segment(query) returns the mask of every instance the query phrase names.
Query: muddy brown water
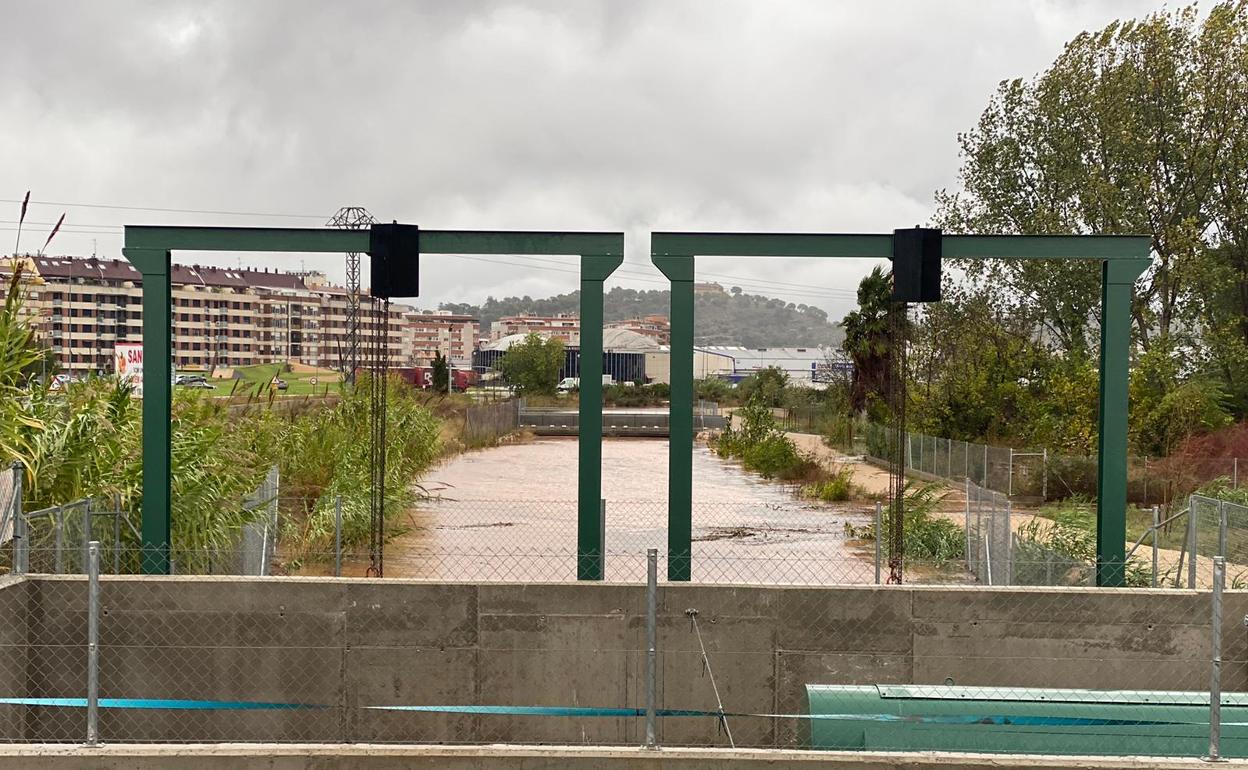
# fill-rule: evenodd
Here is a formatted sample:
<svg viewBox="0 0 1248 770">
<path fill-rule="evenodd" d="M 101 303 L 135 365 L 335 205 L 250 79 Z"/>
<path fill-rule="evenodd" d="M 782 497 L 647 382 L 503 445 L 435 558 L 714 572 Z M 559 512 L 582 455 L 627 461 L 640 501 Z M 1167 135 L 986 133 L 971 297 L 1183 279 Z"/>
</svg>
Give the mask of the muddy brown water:
<svg viewBox="0 0 1248 770">
<path fill-rule="evenodd" d="M 430 472 L 420 484 L 434 499 L 423 501 L 407 514 L 405 532 L 385 544 L 384 576 L 453 580 L 549 581 L 575 579 L 577 442 L 574 438 L 543 438 L 526 443 L 500 446 L 456 456 Z M 846 526 L 862 527 L 872 519 L 870 506 L 859 504 L 820 504 L 798 500 L 791 488 L 759 479 L 697 445 L 693 465 L 693 575 L 696 582 L 790 583 L 873 582 L 873 551 L 855 539 Z M 646 548 L 658 548 L 662 577 L 667 536 L 667 441 L 659 439 L 607 439 L 603 446 L 603 497 L 606 501 L 607 580 L 645 580 Z M 344 560 L 344 574 L 363 574 L 368 564 L 365 557 Z"/>
</svg>

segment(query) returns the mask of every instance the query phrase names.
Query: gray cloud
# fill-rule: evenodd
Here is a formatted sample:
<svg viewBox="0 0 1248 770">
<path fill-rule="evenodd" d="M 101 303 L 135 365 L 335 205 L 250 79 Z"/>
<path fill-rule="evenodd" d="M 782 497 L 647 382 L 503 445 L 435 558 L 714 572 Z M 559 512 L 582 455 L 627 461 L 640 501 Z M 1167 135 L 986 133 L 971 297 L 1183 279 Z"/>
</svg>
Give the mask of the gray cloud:
<svg viewBox="0 0 1248 770">
<path fill-rule="evenodd" d="M 29 187 L 38 200 L 329 216 L 341 205 L 365 205 L 377 216 L 435 228 L 627 229 L 630 266 L 615 282 L 645 289 L 661 285 L 645 254 L 650 229 L 883 231 L 928 220 L 933 190 L 956 184 L 957 132 L 972 126 L 997 81 L 1037 73 L 1080 31 L 1151 11 L 1156 2 L 825 2 L 357 2 L 81 2 L 10 4 L 0 57 L 7 84 L 0 92 L 0 198 L 17 198 Z M 852 305 L 852 292 L 869 262 L 723 260 L 699 264 L 723 282 L 823 307 L 838 316 Z M 575 276 L 551 262 L 528 262 L 528 269 L 454 258 L 424 263 L 424 305 L 507 294 L 541 295 L 575 288 Z M 318 225 L 317 221 L 72 208 L 53 252 L 119 254 L 121 223 Z M 274 256 L 268 264 L 316 267 L 342 278 L 340 259 Z M 63 206 L 32 207 L 31 221 L 53 222 Z M 23 237 L 24 248 L 37 248 L 48 228 L 35 225 Z M 179 257 L 234 265 L 235 256 Z"/>
</svg>

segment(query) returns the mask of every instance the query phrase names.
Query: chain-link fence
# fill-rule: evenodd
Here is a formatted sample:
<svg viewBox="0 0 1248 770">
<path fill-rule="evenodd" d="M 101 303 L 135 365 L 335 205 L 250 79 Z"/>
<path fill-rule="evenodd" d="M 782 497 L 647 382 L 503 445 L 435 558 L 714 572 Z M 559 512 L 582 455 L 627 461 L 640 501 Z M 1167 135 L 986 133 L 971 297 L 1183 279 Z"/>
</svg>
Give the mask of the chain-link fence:
<svg viewBox="0 0 1248 770">
<path fill-rule="evenodd" d="M 87 498 L 29 511 L 22 502 L 23 470 L 18 464 L 0 474 L 0 573 L 82 574 L 86 571 L 88 542 L 97 541 L 104 573 L 131 574 L 141 571 L 142 559 L 137 545 L 142 542 L 138 513 L 124 508 L 119 497 Z M 249 521 L 219 544 L 210 547 L 175 544 L 169 551 L 173 573 L 201 574 L 267 575 L 274 564 L 279 534 L 279 470 L 274 465 L 259 486 L 242 500 L 243 509 L 252 512 Z"/>
<path fill-rule="evenodd" d="M 1055 500 L 1096 498 L 1097 457 L 1061 455 L 1044 449 L 1024 449 L 971 442 L 907 432 L 904 447 L 906 469 L 909 473 L 960 483 L 968 479 L 975 485 L 1008 495 L 1015 500 L 1037 504 Z M 1248 458 L 1222 457 L 1188 457 L 1152 458 L 1132 455 L 1128 459 L 1128 501 L 1141 506 L 1173 506 L 1206 483 L 1221 479 L 1230 490 L 1248 485 Z M 893 431 L 874 422 L 858 425 L 852 441 L 842 448 L 876 458 L 881 464 L 888 456 L 888 447 Z M 819 416 L 792 410 L 781 420 L 786 429 L 801 432 L 819 432 L 824 425 Z"/>
<path fill-rule="evenodd" d="M 1248 642 L 1240 620 L 1248 610 L 1248 592 L 984 587 L 701 585 L 667 583 L 661 579 L 662 550 L 618 565 L 619 573 L 643 578 L 595 584 L 213 578 L 35 577 L 0 581 L 0 738 L 13 742 L 270 742 L 535 743 L 1183 756 L 1248 756 Z M 738 570 L 739 555 L 704 553 L 705 570 L 726 574 Z"/>
</svg>

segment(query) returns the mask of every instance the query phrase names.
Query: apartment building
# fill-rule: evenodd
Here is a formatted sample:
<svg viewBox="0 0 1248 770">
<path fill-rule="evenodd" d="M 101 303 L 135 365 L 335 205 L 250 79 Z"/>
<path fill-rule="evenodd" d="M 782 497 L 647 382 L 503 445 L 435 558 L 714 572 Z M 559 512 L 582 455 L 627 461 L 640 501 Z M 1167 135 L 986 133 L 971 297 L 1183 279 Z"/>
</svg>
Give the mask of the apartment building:
<svg viewBox="0 0 1248 770">
<path fill-rule="evenodd" d="M 412 311 L 403 314 L 402 322 L 403 336 L 403 349 L 406 356 L 406 366 L 427 366 L 437 354 L 446 355 L 457 367 L 471 366 L 472 355 L 480 335 L 480 325 L 478 320 L 470 316 L 453 314 L 447 311 Z"/>
<path fill-rule="evenodd" d="M 551 337 L 563 340 L 566 345 L 579 346 L 579 317 L 575 314 L 562 314 L 543 316 L 525 314 L 502 317 L 490 325 L 490 340 L 495 341 L 517 334 L 525 335 L 531 332 L 535 332 L 545 337 Z"/>
<path fill-rule="evenodd" d="M 174 265 L 171 271 L 174 361 L 178 370 L 203 370 L 277 362 L 292 362 L 332 369 L 347 368 L 347 293 L 343 287 L 331 285 L 323 273 Z M 142 276 L 125 260 L 65 257 L 25 256 L 0 262 L 0 272 L 10 276 L 15 263 L 22 262 L 27 289 L 26 308 L 38 334 L 48 342 L 63 371 L 72 375 L 112 372 L 114 346 L 119 342 L 142 342 Z M 417 311 L 406 304 L 389 306 L 387 345 L 390 360 L 400 365 L 410 359 L 414 338 L 408 336 L 409 320 Z M 375 354 L 369 342 L 382 322 L 378 304 L 364 294 L 360 310 L 361 365 L 366 365 Z M 476 319 L 465 319 L 460 325 L 474 326 Z"/>
<path fill-rule="evenodd" d="M 643 317 L 627 319 L 608 324 L 607 328 L 614 328 L 628 330 L 652 339 L 660 345 L 670 345 L 670 322 L 667 316 L 659 314 L 651 314 Z"/>
</svg>

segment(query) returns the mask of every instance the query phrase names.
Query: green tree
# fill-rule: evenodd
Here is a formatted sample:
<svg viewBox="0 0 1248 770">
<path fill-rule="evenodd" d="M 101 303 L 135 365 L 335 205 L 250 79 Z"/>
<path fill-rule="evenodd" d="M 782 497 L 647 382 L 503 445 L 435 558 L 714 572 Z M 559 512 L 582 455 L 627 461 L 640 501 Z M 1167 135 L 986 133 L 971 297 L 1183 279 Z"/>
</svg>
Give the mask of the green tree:
<svg viewBox="0 0 1248 770">
<path fill-rule="evenodd" d="M 556 338 L 545 339 L 536 333 L 529 333 L 524 340 L 513 345 L 506 351 L 499 364 L 500 370 L 507 381 L 514 386 L 520 395 L 553 395 L 559 382 L 559 373 L 565 359 L 563 342 Z"/>
<path fill-rule="evenodd" d="M 784 370 L 778 367 L 771 366 L 760 370 L 741 380 L 738 386 L 739 395 L 743 400 L 752 405 L 759 405 L 770 408 L 783 406 L 789 381 L 789 376 Z"/>
<path fill-rule="evenodd" d="M 1246 130 L 1243 109 L 1245 4 L 1237 2 L 1217 4 L 1202 25 L 1194 7 L 1155 13 L 1140 20 L 1116 23 L 1073 39 L 1049 69 L 1035 79 L 1002 82 L 975 128 L 959 137 L 962 157 L 961 192 L 939 191 L 936 223 L 952 231 L 1023 233 L 1146 233 L 1151 236 L 1155 263 L 1137 291 L 1134 313 L 1136 339 L 1142 347 L 1182 334 L 1200 311 L 1192 300 L 1194 265 L 1205 258 L 1219 180 L 1234 188 L 1242 178 L 1244 164 L 1220 174 L 1228 152 Z M 997 303 L 1029 318 L 1065 351 L 1081 356 L 1093 350 L 1100 275 L 1094 264 L 1016 260 L 969 261 L 962 267 Z M 1244 222 L 1244 209 L 1232 202 L 1239 222 Z"/>
<path fill-rule="evenodd" d="M 449 389 L 448 385 L 450 374 L 450 368 L 447 358 L 440 352 L 435 354 L 431 362 L 431 369 L 432 389 L 436 391 L 445 391 Z"/>
</svg>

